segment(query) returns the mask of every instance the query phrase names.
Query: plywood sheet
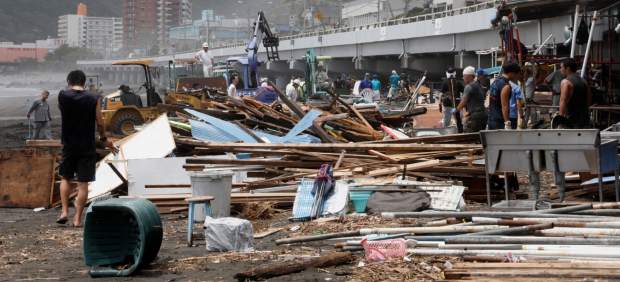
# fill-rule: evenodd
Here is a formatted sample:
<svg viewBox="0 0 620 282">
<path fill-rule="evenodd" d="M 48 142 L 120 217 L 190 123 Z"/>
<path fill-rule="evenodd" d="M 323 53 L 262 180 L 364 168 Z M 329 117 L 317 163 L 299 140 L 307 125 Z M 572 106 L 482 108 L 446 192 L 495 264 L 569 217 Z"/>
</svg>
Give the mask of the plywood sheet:
<svg viewBox="0 0 620 282">
<path fill-rule="evenodd" d="M 49 206 L 53 182 L 55 161 L 55 155 L 47 151 L 29 150 L 6 150 L 0 152 L 0 207 L 33 208 Z"/>
</svg>

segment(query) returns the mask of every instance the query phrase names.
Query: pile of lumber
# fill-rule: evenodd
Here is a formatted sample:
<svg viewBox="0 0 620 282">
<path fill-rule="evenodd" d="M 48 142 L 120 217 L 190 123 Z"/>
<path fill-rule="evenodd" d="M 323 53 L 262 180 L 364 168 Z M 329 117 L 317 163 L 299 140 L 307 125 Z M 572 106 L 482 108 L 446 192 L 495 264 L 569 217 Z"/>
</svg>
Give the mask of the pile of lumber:
<svg viewBox="0 0 620 282">
<path fill-rule="evenodd" d="M 254 166 L 258 165 L 264 167 L 266 171 L 265 178 L 242 183 L 243 188 L 250 190 L 294 183 L 304 177 L 313 177 L 324 162 L 334 164 L 334 177 L 339 178 L 372 177 L 377 178 L 388 178 L 401 175 L 439 180 L 450 179 L 450 174 L 469 173 L 484 175 L 484 166 L 474 164 L 475 160 L 481 159 L 483 151 L 481 145 L 476 144 L 477 135 L 465 135 L 453 136 L 449 135 L 439 137 L 410 138 L 406 144 L 403 140 L 399 142 L 323 143 L 317 144 L 213 143 L 180 137 L 176 137 L 176 143 L 191 147 L 196 158 L 188 159 L 186 169 L 201 170 L 211 165 Z M 222 153 L 248 153 L 250 158 L 236 159 L 224 159 L 208 156 L 224 154 Z M 446 143 L 443 138 L 454 142 L 457 138 L 459 143 Z"/>
</svg>

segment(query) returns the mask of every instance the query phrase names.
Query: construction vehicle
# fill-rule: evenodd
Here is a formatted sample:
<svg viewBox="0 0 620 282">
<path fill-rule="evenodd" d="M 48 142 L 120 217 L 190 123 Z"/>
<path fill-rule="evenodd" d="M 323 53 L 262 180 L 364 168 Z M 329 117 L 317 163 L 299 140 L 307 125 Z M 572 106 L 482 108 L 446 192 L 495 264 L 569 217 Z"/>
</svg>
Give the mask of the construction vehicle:
<svg viewBox="0 0 620 282">
<path fill-rule="evenodd" d="M 209 107 L 209 103 L 217 92 L 225 93 L 227 84 L 225 76 L 220 76 L 205 78 L 201 76 L 196 76 L 196 61 L 191 59 L 177 59 L 168 62 L 169 84 L 165 99 L 166 104 L 192 107 L 197 109 Z"/>
<path fill-rule="evenodd" d="M 161 110 L 156 107 L 162 101 L 153 84 L 152 73 L 152 60 L 126 60 L 113 63 L 113 65 L 128 66 L 139 66 L 143 68 L 145 76 L 145 81 L 135 94 L 140 94 L 141 89 L 145 89 L 147 102 L 145 107 L 140 107 L 133 105 L 124 105 L 121 99 L 122 91 L 118 90 L 104 97 L 102 105 L 102 112 L 105 128 L 115 134 L 122 135 L 129 135 L 135 131 L 135 126 L 140 125 L 156 118 L 161 114 Z"/>
<path fill-rule="evenodd" d="M 250 39 L 246 48 L 247 57 L 232 57 L 227 59 L 228 74 L 227 84 L 230 84 L 231 74 L 237 74 L 243 84 L 242 87 L 237 86 L 237 93 L 241 96 L 254 96 L 259 83 L 258 68 L 261 64 L 258 60 L 258 52 L 261 43 L 265 47 L 268 61 L 272 61 L 279 60 L 279 55 L 278 51 L 279 43 L 279 38 L 272 32 L 264 13 L 260 11 L 254 24 L 252 38 Z"/>
</svg>

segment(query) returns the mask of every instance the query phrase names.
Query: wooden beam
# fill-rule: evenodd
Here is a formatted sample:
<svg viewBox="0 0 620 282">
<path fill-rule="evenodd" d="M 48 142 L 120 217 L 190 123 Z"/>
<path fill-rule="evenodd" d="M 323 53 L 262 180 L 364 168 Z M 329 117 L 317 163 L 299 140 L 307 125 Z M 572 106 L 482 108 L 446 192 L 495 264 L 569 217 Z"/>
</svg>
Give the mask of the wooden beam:
<svg viewBox="0 0 620 282">
<path fill-rule="evenodd" d="M 330 143 L 308 144 L 258 144 L 236 143 L 219 143 L 202 141 L 186 138 L 176 138 L 175 141 L 180 144 L 184 144 L 205 147 L 211 149 L 219 149 L 224 150 L 236 148 L 261 149 L 293 149 L 317 152 L 335 152 L 339 153 L 343 150 L 360 152 L 358 151 L 366 152 L 369 150 L 374 150 L 382 152 L 420 152 L 443 151 L 454 151 L 470 149 L 482 149 L 481 145 L 467 144 L 383 144 L 361 143 Z"/>
</svg>

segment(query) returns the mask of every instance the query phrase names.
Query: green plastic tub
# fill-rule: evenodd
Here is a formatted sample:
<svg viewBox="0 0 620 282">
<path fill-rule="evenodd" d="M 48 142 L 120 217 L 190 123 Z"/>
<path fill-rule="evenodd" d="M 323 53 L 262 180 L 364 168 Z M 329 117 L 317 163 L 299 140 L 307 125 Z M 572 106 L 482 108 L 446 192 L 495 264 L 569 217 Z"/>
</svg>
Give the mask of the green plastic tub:
<svg viewBox="0 0 620 282">
<path fill-rule="evenodd" d="M 357 213 L 363 213 L 365 212 L 369 197 L 371 196 L 373 192 L 371 191 L 356 191 L 352 189 L 349 192 L 349 196 L 351 200 L 353 203 L 354 208 Z"/>
<path fill-rule="evenodd" d="M 86 213 L 84 228 L 84 256 L 86 265 L 91 266 L 89 273 L 92 277 L 128 276 L 141 267 L 154 261 L 159 251 L 163 237 L 162 222 L 156 206 L 146 199 L 111 199 L 93 203 Z"/>
</svg>

